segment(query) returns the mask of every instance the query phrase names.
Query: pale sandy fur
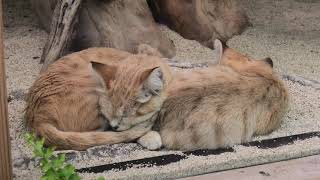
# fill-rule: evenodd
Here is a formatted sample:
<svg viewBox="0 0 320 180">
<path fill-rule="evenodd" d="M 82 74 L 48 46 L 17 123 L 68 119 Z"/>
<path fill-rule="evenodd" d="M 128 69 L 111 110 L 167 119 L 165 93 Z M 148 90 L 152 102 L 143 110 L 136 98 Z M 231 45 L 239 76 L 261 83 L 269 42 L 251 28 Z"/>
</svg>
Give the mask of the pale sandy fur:
<svg viewBox="0 0 320 180">
<path fill-rule="evenodd" d="M 255 134 L 259 135 L 269 133 L 279 126 L 283 115 L 286 111 L 288 103 L 288 96 L 286 88 L 274 73 L 268 59 L 254 61 L 229 48 L 222 49 L 222 45 L 220 41 L 215 48 L 220 48 L 219 63 L 208 68 L 192 70 L 186 73 L 178 73 L 172 76 L 170 69 L 164 61 L 146 47 L 142 48 L 143 54 L 135 55 L 112 49 L 91 49 L 66 56 L 49 67 L 48 71 L 42 74 L 30 90 L 26 115 L 30 126 L 40 135 L 46 138 L 46 143 L 66 149 L 84 149 L 96 145 L 126 142 L 142 137 L 137 142 L 150 149 L 157 149 L 164 145 L 167 149 L 190 150 L 204 148 L 218 148 L 249 141 Z M 103 130 L 109 123 L 117 132 L 96 132 Z M 156 120 L 161 138 L 158 133 L 154 131 L 147 133 Z"/>
<path fill-rule="evenodd" d="M 229 146 L 249 141 L 253 135 L 260 135 L 268 133 L 279 127 L 283 116 L 286 111 L 288 104 L 288 96 L 287 89 L 281 81 L 273 72 L 267 60 L 253 61 L 231 49 L 226 49 L 223 54 L 220 64 L 204 69 L 193 70 L 186 73 L 176 73 L 174 81 L 169 85 L 168 97 L 164 103 L 160 113 L 158 123 L 163 144 L 167 149 L 190 150 L 206 148 L 212 149 Z"/>
</svg>

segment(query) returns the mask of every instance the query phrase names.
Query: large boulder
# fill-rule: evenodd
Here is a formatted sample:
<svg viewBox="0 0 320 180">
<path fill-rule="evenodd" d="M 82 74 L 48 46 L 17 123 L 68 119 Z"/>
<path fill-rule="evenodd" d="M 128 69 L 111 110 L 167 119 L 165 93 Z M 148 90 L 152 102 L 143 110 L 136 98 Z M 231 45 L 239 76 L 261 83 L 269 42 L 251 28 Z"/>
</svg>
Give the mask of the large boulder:
<svg viewBox="0 0 320 180">
<path fill-rule="evenodd" d="M 237 0 L 147 0 L 152 10 L 153 14 L 156 20 L 169 26 L 173 30 L 177 32 L 185 38 L 199 41 L 202 44 L 210 48 L 213 48 L 213 42 L 215 39 L 219 39 L 225 42 L 226 41 L 233 36 L 239 34 L 250 24 L 247 16 L 243 8 L 242 8 Z"/>
</svg>

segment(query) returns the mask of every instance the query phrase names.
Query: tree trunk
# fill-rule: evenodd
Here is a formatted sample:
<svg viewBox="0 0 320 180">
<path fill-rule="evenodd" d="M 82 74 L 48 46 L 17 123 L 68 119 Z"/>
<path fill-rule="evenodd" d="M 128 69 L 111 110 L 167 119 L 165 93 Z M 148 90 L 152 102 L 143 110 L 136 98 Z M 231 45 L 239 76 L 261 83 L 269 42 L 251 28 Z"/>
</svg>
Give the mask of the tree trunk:
<svg viewBox="0 0 320 180">
<path fill-rule="evenodd" d="M 42 53 L 41 62 L 44 62 L 41 72 L 45 71 L 49 65 L 59 58 L 67 53 L 71 42 L 72 34 L 75 31 L 73 30 L 77 19 L 77 16 L 80 6 L 82 0 L 58 0 L 54 11 L 50 29 L 51 29 L 47 42 Z"/>
<path fill-rule="evenodd" d="M 162 34 L 154 20 L 147 4 L 146 0 L 137 0 L 133 1 L 125 0 L 86 0 L 82 3 L 79 17 L 79 21 L 74 36 L 70 30 L 64 40 L 61 37 L 67 33 L 56 33 L 64 31 L 61 29 L 67 29 L 71 30 L 74 23 L 77 18 L 77 14 L 73 10 L 77 9 L 78 4 L 73 4 L 74 7 L 65 8 L 58 4 L 62 0 L 31 0 L 33 5 L 42 25 L 46 30 L 50 30 L 50 35 L 42 59 L 45 63 L 43 70 L 50 64 L 64 54 L 65 50 L 69 50 L 67 47 L 69 39 L 72 39 L 70 51 L 77 51 L 91 47 L 111 47 L 135 53 L 139 44 L 148 44 L 154 48 L 158 49 L 165 57 L 173 57 L 175 54 L 175 48 L 173 43 L 166 36 Z M 53 4 L 60 10 L 53 13 L 52 8 Z M 71 25 L 68 28 L 59 26 L 65 24 Z M 52 26 L 48 27 L 50 21 L 52 16 Z M 71 18 L 65 16 L 68 14 L 74 16 Z"/>
<path fill-rule="evenodd" d="M 160 51 L 163 56 L 169 58 L 175 56 L 175 48 L 173 43 L 165 36 L 160 31 L 152 16 L 157 20 L 166 24 L 172 29 L 188 39 L 196 40 L 209 48 L 213 48 L 213 40 L 218 39 L 225 41 L 233 36 L 242 32 L 249 24 L 248 19 L 244 11 L 237 2 L 239 0 L 84 0 L 81 7 L 79 15 L 79 23 L 74 34 L 72 30 L 78 16 L 76 12 L 80 5 L 75 3 L 82 0 L 64 0 L 66 2 L 74 2 L 66 7 L 60 4 L 62 0 L 31 0 L 36 13 L 37 13 L 41 23 L 46 30 L 50 30 L 50 34 L 49 39 L 43 54 L 42 60 L 45 61 L 44 69 L 68 50 L 77 51 L 91 47 L 111 47 L 135 53 L 139 44 L 147 44 Z M 53 6 L 57 5 L 55 13 L 53 13 Z M 52 26 L 48 27 L 51 21 L 51 16 L 53 20 Z M 150 11 L 149 6 L 153 12 Z"/>
</svg>

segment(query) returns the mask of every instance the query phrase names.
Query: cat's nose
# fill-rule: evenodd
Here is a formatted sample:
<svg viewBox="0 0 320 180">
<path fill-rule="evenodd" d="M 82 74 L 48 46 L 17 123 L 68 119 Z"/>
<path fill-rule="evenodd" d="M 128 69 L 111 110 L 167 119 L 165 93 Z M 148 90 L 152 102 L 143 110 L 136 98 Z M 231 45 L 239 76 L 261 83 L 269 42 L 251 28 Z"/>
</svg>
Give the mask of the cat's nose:
<svg viewBox="0 0 320 180">
<path fill-rule="evenodd" d="M 119 123 L 117 121 L 113 120 L 114 121 L 110 121 L 110 125 L 112 130 L 117 130 L 119 127 Z"/>
<path fill-rule="evenodd" d="M 268 57 L 268 58 L 265 59 L 265 63 L 266 62 L 272 67 L 273 67 L 273 63 L 272 59 Z"/>
<path fill-rule="evenodd" d="M 119 125 L 114 125 L 116 126 L 111 126 L 112 130 L 117 130 L 119 127 Z"/>
</svg>

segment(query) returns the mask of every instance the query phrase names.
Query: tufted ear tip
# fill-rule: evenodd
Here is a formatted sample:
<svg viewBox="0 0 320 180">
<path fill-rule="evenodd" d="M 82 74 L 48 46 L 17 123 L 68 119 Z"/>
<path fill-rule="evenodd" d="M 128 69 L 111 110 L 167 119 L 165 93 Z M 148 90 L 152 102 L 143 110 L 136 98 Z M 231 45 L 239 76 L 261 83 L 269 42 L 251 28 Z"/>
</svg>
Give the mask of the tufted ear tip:
<svg viewBox="0 0 320 180">
<path fill-rule="evenodd" d="M 222 60 L 223 52 L 224 47 L 222 43 L 219 39 L 215 39 L 214 42 L 213 46 L 214 48 L 214 58 L 212 63 L 215 64 L 220 64 L 218 63 Z"/>
<path fill-rule="evenodd" d="M 222 43 L 219 39 L 215 39 L 214 42 L 214 49 L 216 49 L 222 47 Z"/>
</svg>

